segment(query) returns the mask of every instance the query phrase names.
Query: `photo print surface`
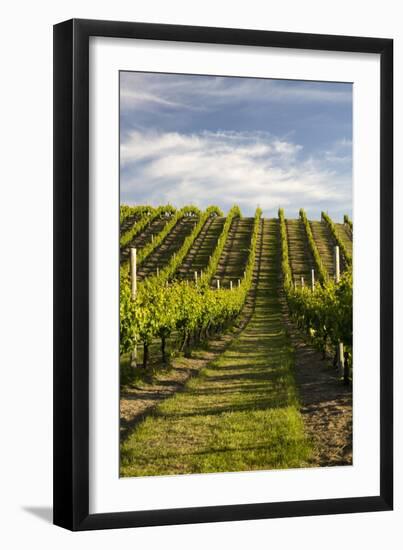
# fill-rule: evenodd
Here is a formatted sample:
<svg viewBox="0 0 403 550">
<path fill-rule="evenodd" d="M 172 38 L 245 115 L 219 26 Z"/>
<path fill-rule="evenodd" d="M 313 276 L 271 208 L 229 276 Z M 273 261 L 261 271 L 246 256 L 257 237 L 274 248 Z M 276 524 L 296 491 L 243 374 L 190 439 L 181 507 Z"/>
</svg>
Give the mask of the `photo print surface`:
<svg viewBox="0 0 403 550">
<path fill-rule="evenodd" d="M 353 368 L 352 308 L 353 221 L 352 204 L 352 83 L 134 72 L 120 72 L 120 477 L 132 477 L 338 466 L 352 465 L 352 390 Z"/>
</svg>

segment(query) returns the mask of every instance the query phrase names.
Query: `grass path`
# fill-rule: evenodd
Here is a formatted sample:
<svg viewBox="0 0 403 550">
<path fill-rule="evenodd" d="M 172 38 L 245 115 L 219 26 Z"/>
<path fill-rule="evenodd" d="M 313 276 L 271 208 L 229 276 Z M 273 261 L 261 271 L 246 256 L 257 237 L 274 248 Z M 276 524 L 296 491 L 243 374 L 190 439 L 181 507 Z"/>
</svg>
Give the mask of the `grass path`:
<svg viewBox="0 0 403 550">
<path fill-rule="evenodd" d="M 148 257 L 138 266 L 137 275 L 138 280 L 140 281 L 149 276 L 156 273 L 158 268 L 161 270 L 168 265 L 174 253 L 176 253 L 181 247 L 186 239 L 191 233 L 198 220 L 198 217 L 187 217 L 185 216 L 178 220 L 176 224 L 171 230 L 160 245 L 154 249 Z"/>
<path fill-rule="evenodd" d="M 226 218 L 215 216 L 209 218 L 200 232 L 183 261 L 181 265 L 175 274 L 175 278 L 191 280 L 194 280 L 194 272 L 197 271 L 199 275 L 201 270 L 205 270 L 208 266 L 210 257 L 213 254 L 224 225 Z"/>
<path fill-rule="evenodd" d="M 254 311 L 248 324 L 218 359 L 187 384 L 184 390 L 165 400 L 133 432 L 121 446 L 121 476 L 137 476 L 289 468 L 307 466 L 312 450 L 305 433 L 298 402 L 294 376 L 294 351 L 284 329 L 281 306 L 278 295 L 279 279 L 278 249 L 279 245 L 277 220 L 264 220 L 262 228 L 261 255 L 257 263 Z"/>
<path fill-rule="evenodd" d="M 330 278 L 334 278 L 335 274 L 334 261 L 334 244 L 332 235 L 326 223 L 322 221 L 309 221 L 310 224 L 314 240 L 321 258 L 324 266 Z"/>
<path fill-rule="evenodd" d="M 290 262 L 294 283 L 300 286 L 301 284 L 301 277 L 304 277 L 305 284 L 309 285 L 311 281 L 311 270 L 315 268 L 314 260 L 310 251 L 304 227 L 300 219 L 287 219 L 286 223 L 289 253 Z"/>
<path fill-rule="evenodd" d="M 231 280 L 235 286 L 240 278 L 242 279 L 246 266 L 249 255 L 249 250 L 251 237 L 253 230 L 254 218 L 239 218 L 237 217 L 233 219 L 227 239 L 215 273 L 211 282 L 211 286 L 216 287 L 216 280 L 220 278 L 220 284 L 221 288 L 229 288 Z"/>
</svg>

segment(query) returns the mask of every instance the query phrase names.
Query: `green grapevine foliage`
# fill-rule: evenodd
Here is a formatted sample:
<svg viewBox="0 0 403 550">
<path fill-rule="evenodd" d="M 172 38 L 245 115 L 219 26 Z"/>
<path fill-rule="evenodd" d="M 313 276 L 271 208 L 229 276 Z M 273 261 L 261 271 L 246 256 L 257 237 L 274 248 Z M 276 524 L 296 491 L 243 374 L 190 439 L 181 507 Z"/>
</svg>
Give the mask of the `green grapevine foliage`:
<svg viewBox="0 0 403 550">
<path fill-rule="evenodd" d="M 347 265 L 351 265 L 352 261 L 351 255 L 348 253 L 346 248 L 337 231 L 336 227 L 334 223 L 328 215 L 324 212 L 322 212 L 322 218 L 328 226 L 332 234 L 335 241 L 339 247 L 342 254 Z"/>
<path fill-rule="evenodd" d="M 156 208 L 151 207 L 147 207 L 142 216 L 132 227 L 121 236 L 120 241 L 120 247 L 122 248 L 128 245 L 134 238 L 137 235 L 147 227 L 152 221 L 158 217 L 162 216 L 167 217 L 172 217 L 176 211 L 175 208 L 170 205 Z"/>
<path fill-rule="evenodd" d="M 216 271 L 219 261 L 225 245 L 232 222 L 235 217 L 241 217 L 241 212 L 238 206 L 234 205 L 230 210 L 225 221 L 222 231 L 219 237 L 215 248 L 213 253 L 210 258 L 209 263 L 200 280 L 200 284 L 204 285 L 209 284 L 212 277 Z"/>
<path fill-rule="evenodd" d="M 344 217 L 344 223 L 348 225 L 350 228 L 352 232 L 353 230 L 353 224 L 351 220 L 347 214 L 345 214 Z"/>
<path fill-rule="evenodd" d="M 151 213 L 154 209 L 150 206 L 133 206 L 122 204 L 120 207 L 120 225 L 128 218 L 135 215 L 139 215 L 141 218 L 143 215 Z"/>
<path fill-rule="evenodd" d="M 328 278 L 328 274 L 326 269 L 323 263 L 316 245 L 312 232 L 311 228 L 305 212 L 301 207 L 300 212 L 300 217 L 305 229 L 306 234 L 308 241 L 309 247 L 313 257 L 315 264 L 316 269 L 321 283 L 325 283 Z"/>
<path fill-rule="evenodd" d="M 175 330 L 180 332 L 184 346 L 188 345 L 191 338 L 199 339 L 202 334 L 206 335 L 213 331 L 221 330 L 237 317 L 242 309 L 251 284 L 261 212 L 259 208 L 255 215 L 249 255 L 244 277 L 240 286 L 231 290 L 227 289 L 213 290 L 205 283 L 197 285 L 192 282 L 175 280 L 168 284 L 168 279 L 177 270 L 176 260 L 172 263 L 156 277 L 150 277 L 138 285 L 135 299 L 131 298 L 130 278 L 127 270 L 121 268 L 120 287 L 120 353 L 133 351 L 134 346 L 141 344 L 148 346 L 154 338 L 166 338 Z M 192 242 L 208 216 L 222 214 L 214 207 L 207 210 L 200 216 L 195 228 Z M 183 256 L 189 245 L 190 239 L 178 253 L 177 257 Z"/>
<path fill-rule="evenodd" d="M 338 342 L 342 341 L 345 345 L 347 350 L 351 357 L 352 349 L 352 295 L 353 289 L 351 264 L 344 272 L 338 284 L 328 278 L 322 278 L 322 284 L 316 285 L 315 290 L 305 287 L 293 287 L 289 258 L 287 234 L 283 210 L 279 209 L 280 234 L 282 253 L 282 270 L 285 292 L 291 316 L 298 325 L 318 348 L 324 351 L 329 344 L 335 349 Z"/>
</svg>

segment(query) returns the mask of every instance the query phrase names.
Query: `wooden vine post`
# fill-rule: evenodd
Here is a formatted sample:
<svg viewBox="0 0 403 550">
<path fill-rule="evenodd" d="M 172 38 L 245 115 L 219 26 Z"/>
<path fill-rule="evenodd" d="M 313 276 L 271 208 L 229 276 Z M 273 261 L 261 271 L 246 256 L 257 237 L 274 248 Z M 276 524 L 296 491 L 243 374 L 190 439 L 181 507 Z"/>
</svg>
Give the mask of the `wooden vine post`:
<svg viewBox="0 0 403 550">
<path fill-rule="evenodd" d="M 137 252 L 136 248 L 130 248 L 130 263 L 131 285 L 131 298 L 133 301 L 136 299 L 137 291 Z M 137 365 L 137 346 L 135 343 L 133 350 L 131 354 L 131 367 L 136 369 Z"/>
<path fill-rule="evenodd" d="M 311 281 L 312 291 L 316 290 L 315 289 L 315 272 L 313 268 L 311 271 Z"/>
<path fill-rule="evenodd" d="M 344 347 L 343 342 L 339 341 L 337 347 L 337 359 L 339 375 L 343 379 L 345 375 L 344 354 Z M 334 246 L 334 257 L 335 277 L 335 281 L 337 285 L 340 281 L 340 257 L 339 246 Z"/>
</svg>

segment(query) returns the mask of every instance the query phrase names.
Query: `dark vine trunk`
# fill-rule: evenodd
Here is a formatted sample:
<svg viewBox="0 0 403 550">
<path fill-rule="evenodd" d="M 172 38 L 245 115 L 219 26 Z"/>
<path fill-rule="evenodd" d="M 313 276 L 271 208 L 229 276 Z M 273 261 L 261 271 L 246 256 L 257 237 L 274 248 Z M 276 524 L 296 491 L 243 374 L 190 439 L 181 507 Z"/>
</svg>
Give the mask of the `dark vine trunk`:
<svg viewBox="0 0 403 550">
<path fill-rule="evenodd" d="M 337 347 L 336 349 L 333 360 L 333 367 L 336 368 L 337 368 L 338 360 L 338 354 Z"/>
<path fill-rule="evenodd" d="M 166 346 L 166 339 L 165 335 L 162 335 L 161 340 L 161 346 L 162 362 L 165 367 L 167 365 Z"/>
<path fill-rule="evenodd" d="M 183 352 L 184 350 L 184 349 L 186 342 L 187 337 L 186 330 L 183 334 L 182 339 L 180 346 L 180 351 Z"/>
<path fill-rule="evenodd" d="M 343 381 L 345 385 L 348 385 L 350 382 L 350 368 L 348 352 L 344 352 L 344 372 Z"/>
<path fill-rule="evenodd" d="M 190 358 L 191 356 L 191 333 L 187 334 L 185 342 L 185 349 L 184 354 L 186 358 Z"/>
<path fill-rule="evenodd" d="M 323 339 L 322 355 L 322 359 L 325 359 L 326 357 L 326 353 L 328 337 L 326 334 Z"/>
<path fill-rule="evenodd" d="M 145 370 L 147 368 L 149 353 L 149 348 L 148 343 L 144 343 L 143 346 L 143 366 Z"/>
</svg>

